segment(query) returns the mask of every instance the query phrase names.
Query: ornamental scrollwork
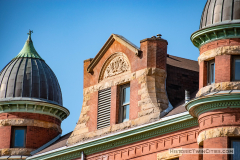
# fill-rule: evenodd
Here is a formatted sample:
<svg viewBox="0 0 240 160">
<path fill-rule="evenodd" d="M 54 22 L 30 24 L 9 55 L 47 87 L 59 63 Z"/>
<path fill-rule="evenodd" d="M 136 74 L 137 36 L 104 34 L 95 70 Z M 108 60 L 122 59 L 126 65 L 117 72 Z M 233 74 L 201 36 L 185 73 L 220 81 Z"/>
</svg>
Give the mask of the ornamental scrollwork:
<svg viewBox="0 0 240 160">
<path fill-rule="evenodd" d="M 130 65 L 128 60 L 126 56 L 122 53 L 117 53 L 113 55 L 107 60 L 102 68 L 102 69 L 99 80 L 102 81 L 100 80 L 106 79 L 113 76 L 121 74 L 125 72 L 130 71 Z"/>
<path fill-rule="evenodd" d="M 106 69 L 104 73 L 104 77 L 102 78 L 106 79 L 106 78 L 114 76 L 120 74 L 129 70 L 129 64 L 125 61 L 123 57 L 117 57 L 113 59 L 110 63 Z"/>
</svg>

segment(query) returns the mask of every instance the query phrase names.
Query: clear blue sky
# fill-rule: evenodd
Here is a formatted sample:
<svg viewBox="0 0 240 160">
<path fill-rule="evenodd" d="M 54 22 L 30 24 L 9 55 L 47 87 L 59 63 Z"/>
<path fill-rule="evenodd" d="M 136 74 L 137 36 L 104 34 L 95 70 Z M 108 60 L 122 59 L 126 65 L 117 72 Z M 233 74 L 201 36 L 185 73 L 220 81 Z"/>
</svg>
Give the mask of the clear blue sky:
<svg viewBox="0 0 240 160">
<path fill-rule="evenodd" d="M 83 61 L 89 58 L 93 58 L 98 52 L 112 33 L 119 34 L 123 36 L 138 46 L 140 46 L 140 40 L 156 35 L 160 33 L 164 39 L 168 40 L 168 54 L 186 58 L 196 60 L 199 54 L 198 49 L 194 47 L 190 40 L 190 35 L 198 29 L 203 8 L 207 0 L 84 0 L 0 0 L 0 70 L 19 53 L 27 39 L 27 33 L 29 29 L 33 30 L 32 38 L 35 48 L 40 55 L 52 69 L 55 73 L 59 81 L 63 95 L 63 105 L 70 110 L 70 116 L 62 122 L 63 135 L 73 130 L 78 120 L 80 114 L 83 97 Z"/>
</svg>

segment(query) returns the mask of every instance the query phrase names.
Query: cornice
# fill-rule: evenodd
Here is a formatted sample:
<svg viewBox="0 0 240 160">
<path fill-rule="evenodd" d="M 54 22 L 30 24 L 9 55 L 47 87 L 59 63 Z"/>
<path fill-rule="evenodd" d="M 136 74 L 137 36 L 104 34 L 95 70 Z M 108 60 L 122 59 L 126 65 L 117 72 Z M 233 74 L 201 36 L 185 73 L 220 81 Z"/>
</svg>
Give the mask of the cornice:
<svg viewBox="0 0 240 160">
<path fill-rule="evenodd" d="M 0 113 L 20 112 L 24 112 L 33 113 L 43 114 L 55 117 L 62 121 L 69 116 L 70 112 L 64 107 L 58 105 L 45 102 L 41 101 L 27 100 L 18 100 L 14 101 L 0 101 Z"/>
<path fill-rule="evenodd" d="M 92 73 L 94 68 L 98 63 L 103 56 L 107 51 L 113 43 L 114 41 L 118 41 L 119 42 L 135 53 L 135 55 L 139 56 L 140 52 L 140 49 L 132 43 L 123 37 L 119 35 L 115 34 L 112 34 L 104 45 L 95 57 L 95 58 L 92 59 L 91 62 L 88 67 L 87 70 L 90 73 Z"/>
<path fill-rule="evenodd" d="M 114 134 L 97 139 L 80 143 L 72 146 L 62 148 L 45 153 L 30 157 L 28 159 L 41 160 L 45 159 L 58 160 L 65 160 L 77 158 L 81 156 L 82 151 L 87 155 L 122 146 L 136 142 L 159 136 L 169 133 L 188 128 L 198 126 L 197 118 L 194 118 L 186 112 L 170 117 L 163 118 L 162 120 L 153 123 L 138 127 L 122 132 Z"/>
<path fill-rule="evenodd" d="M 205 44 L 216 40 L 232 38 L 240 38 L 240 24 L 227 24 L 223 25 L 220 25 L 207 28 L 199 30 L 193 33 L 190 38 L 192 42 L 195 46 L 199 48 Z"/>
<path fill-rule="evenodd" d="M 198 116 L 206 112 L 218 109 L 231 108 L 240 108 L 240 94 L 220 94 L 222 95 L 218 95 L 206 96 L 195 99 L 189 102 L 185 105 L 186 108 L 193 117 L 200 117 Z"/>
</svg>

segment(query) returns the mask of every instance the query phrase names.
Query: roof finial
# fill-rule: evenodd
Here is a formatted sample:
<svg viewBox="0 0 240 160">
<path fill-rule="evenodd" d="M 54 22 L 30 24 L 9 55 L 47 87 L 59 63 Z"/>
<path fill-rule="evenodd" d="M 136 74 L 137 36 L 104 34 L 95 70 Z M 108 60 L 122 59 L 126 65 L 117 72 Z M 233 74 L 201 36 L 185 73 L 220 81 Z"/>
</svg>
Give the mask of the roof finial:
<svg viewBox="0 0 240 160">
<path fill-rule="evenodd" d="M 29 29 L 29 33 L 26 33 L 29 35 L 28 40 L 31 41 L 31 35 L 33 32 L 34 31 Z"/>
</svg>

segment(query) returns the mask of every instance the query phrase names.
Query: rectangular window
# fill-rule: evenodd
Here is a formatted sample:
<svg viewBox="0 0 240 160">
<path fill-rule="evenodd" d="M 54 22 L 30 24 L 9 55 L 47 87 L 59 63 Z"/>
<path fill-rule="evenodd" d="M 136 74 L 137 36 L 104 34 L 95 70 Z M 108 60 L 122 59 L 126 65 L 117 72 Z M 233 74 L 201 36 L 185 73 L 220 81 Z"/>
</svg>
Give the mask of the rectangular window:
<svg viewBox="0 0 240 160">
<path fill-rule="evenodd" d="M 240 160 L 240 140 L 238 139 L 230 139 L 231 143 L 231 148 L 234 148 L 234 154 L 229 155 L 231 156 L 231 160 Z"/>
<path fill-rule="evenodd" d="M 233 59 L 233 64 L 232 68 L 233 66 L 233 72 L 232 70 L 233 76 L 233 81 L 240 81 L 240 57 L 238 56 L 234 56 Z"/>
<path fill-rule="evenodd" d="M 97 129 L 105 128 L 106 127 L 110 126 L 110 115 L 111 99 L 111 88 L 107 88 L 107 89 L 102 90 L 98 92 L 98 107 L 97 124 Z"/>
<path fill-rule="evenodd" d="M 212 84 L 215 83 L 215 60 L 212 60 L 208 62 L 208 84 Z"/>
<path fill-rule="evenodd" d="M 120 122 L 124 122 L 129 120 L 130 106 L 130 84 L 126 84 L 126 85 L 121 86 L 120 99 L 121 97 L 120 101 L 121 105 L 120 103 L 120 114 L 119 118 Z"/>
<path fill-rule="evenodd" d="M 11 146 L 12 144 L 11 148 L 25 148 L 26 142 L 26 127 L 12 127 L 12 142 Z"/>
</svg>

